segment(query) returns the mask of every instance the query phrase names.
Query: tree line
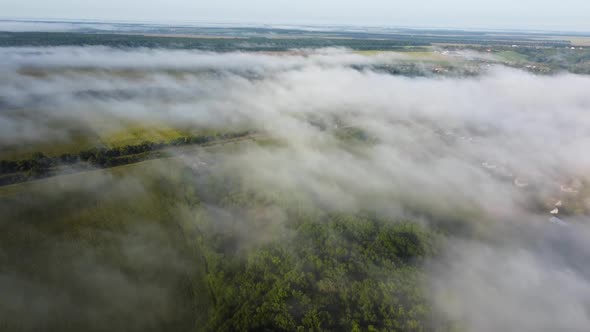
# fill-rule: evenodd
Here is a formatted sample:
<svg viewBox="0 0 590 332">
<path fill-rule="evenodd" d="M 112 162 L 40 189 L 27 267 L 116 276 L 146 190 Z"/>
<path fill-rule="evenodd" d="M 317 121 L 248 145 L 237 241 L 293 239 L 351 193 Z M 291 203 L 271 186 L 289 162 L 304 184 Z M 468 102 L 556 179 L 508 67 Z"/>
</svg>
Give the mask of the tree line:
<svg viewBox="0 0 590 332">
<path fill-rule="evenodd" d="M 162 156 L 161 150 L 168 147 L 187 145 L 202 145 L 217 141 L 243 137 L 252 133 L 248 131 L 232 133 L 226 133 L 214 135 L 193 135 L 175 138 L 165 142 L 151 142 L 147 141 L 134 145 L 127 145 L 110 148 L 94 148 L 77 153 L 65 153 L 58 156 L 50 157 L 41 152 L 34 152 L 30 159 L 16 160 L 0 160 L 0 186 L 24 181 L 31 179 L 46 177 L 51 175 L 52 171 L 61 166 L 71 166 L 108 168 L 137 162 L 148 159 L 158 158 Z"/>
</svg>

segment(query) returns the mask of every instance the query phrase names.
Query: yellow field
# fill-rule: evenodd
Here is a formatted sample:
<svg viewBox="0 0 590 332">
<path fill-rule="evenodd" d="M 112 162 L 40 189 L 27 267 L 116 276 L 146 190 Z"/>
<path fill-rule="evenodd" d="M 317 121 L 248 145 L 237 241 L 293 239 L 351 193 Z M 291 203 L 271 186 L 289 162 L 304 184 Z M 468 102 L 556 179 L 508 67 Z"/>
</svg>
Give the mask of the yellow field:
<svg viewBox="0 0 590 332">
<path fill-rule="evenodd" d="M 590 37 L 567 37 L 567 40 L 570 40 L 571 44 L 577 46 L 590 46 Z"/>
<path fill-rule="evenodd" d="M 454 60 L 450 57 L 441 53 L 435 52 L 430 51 L 430 52 L 426 51 L 424 52 L 408 52 L 407 55 L 411 57 L 413 59 L 423 61 L 433 61 L 437 62 L 444 61 L 450 61 Z"/>
<path fill-rule="evenodd" d="M 140 125 L 131 125 L 124 129 L 113 133 L 106 134 L 100 137 L 100 141 L 105 145 L 109 147 L 113 147 L 138 144 L 144 141 L 158 142 L 161 141 L 168 141 L 172 139 L 188 135 L 189 133 L 185 131 L 169 127 L 156 127 Z"/>
<path fill-rule="evenodd" d="M 65 153 L 77 153 L 81 151 L 90 149 L 102 145 L 100 137 L 93 135 L 89 135 L 85 137 L 71 137 L 69 141 L 50 141 L 31 144 L 25 144 L 17 146 L 4 147 L 0 152 L 0 160 L 17 160 L 30 158 L 33 153 L 37 152 L 41 152 L 48 156 L 58 156 Z"/>
<path fill-rule="evenodd" d="M 395 51 L 366 50 L 365 50 L 360 51 L 355 51 L 354 53 L 367 56 L 374 56 L 378 55 L 387 54 L 399 55 L 400 60 L 411 61 L 441 62 L 453 61 L 453 58 L 448 56 L 441 53 L 430 50 L 418 51 L 409 51 L 405 52 Z"/>
<path fill-rule="evenodd" d="M 185 129 L 181 129 L 165 126 L 161 126 L 138 124 L 127 124 L 116 130 L 106 129 L 98 133 L 82 132 L 69 137 L 66 141 L 49 141 L 32 144 L 25 144 L 17 146 L 4 147 L 0 152 L 0 160 L 11 160 L 28 159 L 35 152 L 41 152 L 50 157 L 58 156 L 65 153 L 75 154 L 95 147 L 105 147 L 109 148 L 127 145 L 136 145 L 145 141 L 156 142 L 166 142 L 172 139 L 189 135 L 190 131 Z M 199 130 L 199 133 L 208 131 Z"/>
</svg>

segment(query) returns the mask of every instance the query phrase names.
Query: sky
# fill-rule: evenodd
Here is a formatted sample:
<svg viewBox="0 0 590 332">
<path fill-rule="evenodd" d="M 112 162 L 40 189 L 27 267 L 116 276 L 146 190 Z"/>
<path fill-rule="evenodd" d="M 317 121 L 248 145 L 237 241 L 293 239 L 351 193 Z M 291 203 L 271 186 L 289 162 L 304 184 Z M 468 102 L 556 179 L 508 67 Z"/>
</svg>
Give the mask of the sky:
<svg viewBox="0 0 590 332">
<path fill-rule="evenodd" d="M 484 28 L 548 30 L 590 31 L 590 1 L 586 0 L 476 0 L 416 0 L 412 1 L 370 0 L 359 1 L 355 0 L 258 0 L 254 1 L 234 0 L 198 1 L 190 0 L 146 1 L 142 0 L 104 0 L 91 2 L 74 0 L 0 0 L 0 17 L 7 18 L 95 19 L 100 20 L 155 22 L 169 23 L 178 22 L 194 22 L 294 24 L 380 25 L 398 27 Z"/>
</svg>

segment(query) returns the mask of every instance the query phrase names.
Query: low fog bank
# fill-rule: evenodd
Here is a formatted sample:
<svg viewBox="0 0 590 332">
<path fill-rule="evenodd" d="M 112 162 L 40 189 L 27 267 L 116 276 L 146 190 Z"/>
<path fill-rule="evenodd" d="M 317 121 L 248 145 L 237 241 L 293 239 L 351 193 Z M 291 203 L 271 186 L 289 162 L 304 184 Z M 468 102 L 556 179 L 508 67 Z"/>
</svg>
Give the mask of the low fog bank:
<svg viewBox="0 0 590 332">
<path fill-rule="evenodd" d="M 475 331 L 520 330 L 585 330 L 590 322 L 590 274 L 584 264 L 590 257 L 588 222 L 590 199 L 588 189 L 590 158 L 585 152 L 590 143 L 590 77 L 567 74 L 540 76 L 502 67 L 490 67 L 478 77 L 433 77 L 411 78 L 372 70 L 370 65 L 400 65 L 407 57 L 395 54 L 368 56 L 341 50 L 323 50 L 284 54 L 212 53 L 176 51 L 114 50 L 103 48 L 52 48 L 48 49 L 0 49 L 4 79 L 0 82 L 0 143 L 6 145 L 52 139 L 67 141 L 63 128 L 80 127 L 93 133 L 113 129 L 125 121 L 211 128 L 249 128 L 280 143 L 270 147 L 251 145 L 223 155 L 217 167 L 253 190 L 274 190 L 302 195 L 331 211 L 359 212 L 369 210 L 391 219 L 410 218 L 452 234 L 444 258 L 428 267 L 431 273 L 433 300 L 440 311 Z M 467 232 L 453 235 L 453 225 L 469 224 Z M 187 167 L 199 168 L 199 164 L 188 158 Z"/>
<path fill-rule="evenodd" d="M 501 241 L 502 245 L 485 243 L 470 240 L 450 239 L 446 258 L 433 264 L 432 268 L 433 292 L 437 306 L 448 317 L 457 322 L 462 322 L 468 331 L 585 331 L 590 323 L 590 270 L 587 263 L 590 258 L 590 248 L 588 244 L 589 229 L 586 224 L 563 227 L 552 225 L 537 229 L 528 229 L 525 235 L 502 234 L 511 241 Z"/>
<path fill-rule="evenodd" d="M 49 47 L 45 48 L 29 47 L 0 48 L 0 53 L 5 60 L 2 65 L 4 69 L 25 66 L 39 68 L 91 68 L 107 70 L 125 69 L 156 70 L 170 70 L 174 69 L 193 70 L 247 70 L 260 73 L 297 68 L 313 65 L 329 67 L 334 67 L 350 65 L 377 64 L 391 63 L 392 60 L 409 58 L 404 53 L 378 52 L 369 56 L 354 52 L 341 48 L 307 49 L 294 49 L 290 51 L 249 53 L 245 52 L 217 53 L 213 52 L 189 50 L 174 50 L 139 48 L 129 49 L 122 48 L 118 49 L 99 46 L 90 46 L 86 47 Z"/>
<path fill-rule="evenodd" d="M 87 174 L 63 176 L 27 184 L 28 188 L 0 197 L 0 228 L 4 235 L 0 253 L 1 266 L 0 271 L 0 325 L 4 331 L 107 331 L 137 331 L 190 330 L 206 310 L 195 304 L 194 299 L 207 298 L 205 294 L 192 293 L 191 282 L 202 277 L 202 264 L 186 247 L 184 236 L 172 220 L 181 219 L 182 203 L 153 190 L 156 182 L 170 172 L 160 166 L 155 172 L 142 176 L 137 172 L 128 176 L 98 171 Z"/>
</svg>

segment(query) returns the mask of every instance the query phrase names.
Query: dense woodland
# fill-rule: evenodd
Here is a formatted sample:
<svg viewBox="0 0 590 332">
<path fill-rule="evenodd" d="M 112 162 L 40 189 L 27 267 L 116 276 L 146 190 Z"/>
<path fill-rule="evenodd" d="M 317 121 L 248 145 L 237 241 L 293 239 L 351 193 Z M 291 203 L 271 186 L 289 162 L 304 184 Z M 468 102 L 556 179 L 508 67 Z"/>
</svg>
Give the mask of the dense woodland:
<svg viewBox="0 0 590 332">
<path fill-rule="evenodd" d="M 437 254 L 441 235 L 410 221 L 383 219 L 370 212 L 347 213 L 329 212 L 302 196 L 285 193 L 247 189 L 238 180 L 213 170 L 195 170 L 174 165 L 164 160 L 155 162 L 168 170 L 169 175 L 148 171 L 139 177 L 143 190 L 134 192 L 118 186 L 128 175 L 120 175 L 99 181 L 99 193 L 87 192 L 88 178 L 84 185 L 69 183 L 62 190 L 49 183 L 35 191 L 0 199 L 0 210 L 4 215 L 0 230 L 5 236 L 0 246 L 2 267 L 19 272 L 19 280 L 32 283 L 37 280 L 50 289 L 40 294 L 59 294 L 66 302 L 58 301 L 36 320 L 43 322 L 43 331 L 102 331 L 106 330 L 145 331 L 155 330 L 198 331 L 428 331 L 450 325 L 438 319 L 424 292 L 428 289 L 423 263 Z M 128 298 L 119 299 L 117 278 L 162 289 L 158 295 L 128 293 Z M 24 322 L 16 316 L 0 324 L 5 331 L 35 331 L 35 321 Z M 107 274 L 98 280 L 79 276 L 94 270 Z M 111 271 L 121 275 L 112 280 Z M 146 231 L 152 228 L 158 229 L 153 234 Z M 51 259 L 55 255 L 62 258 L 58 261 Z"/>
</svg>

